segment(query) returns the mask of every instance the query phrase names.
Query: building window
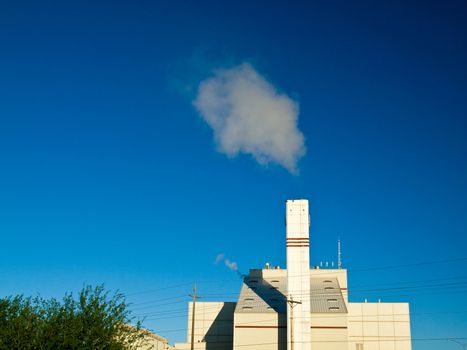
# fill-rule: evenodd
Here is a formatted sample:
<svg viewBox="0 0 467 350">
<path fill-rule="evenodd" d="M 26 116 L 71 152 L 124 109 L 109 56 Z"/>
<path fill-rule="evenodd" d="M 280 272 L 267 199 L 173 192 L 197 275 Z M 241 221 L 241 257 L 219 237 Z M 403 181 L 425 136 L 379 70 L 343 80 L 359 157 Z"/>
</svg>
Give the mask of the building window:
<svg viewBox="0 0 467 350">
<path fill-rule="evenodd" d="M 364 348 L 363 347 L 363 343 L 356 343 L 356 350 L 363 350 Z"/>
</svg>

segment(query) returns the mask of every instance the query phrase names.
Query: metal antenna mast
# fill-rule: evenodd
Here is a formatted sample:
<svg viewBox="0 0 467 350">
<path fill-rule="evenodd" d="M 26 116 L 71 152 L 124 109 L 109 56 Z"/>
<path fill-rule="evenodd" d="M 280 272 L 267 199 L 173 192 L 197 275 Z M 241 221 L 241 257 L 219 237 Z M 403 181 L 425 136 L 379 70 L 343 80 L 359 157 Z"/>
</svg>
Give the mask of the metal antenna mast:
<svg viewBox="0 0 467 350">
<path fill-rule="evenodd" d="M 338 243 L 337 241 L 338 245 L 338 269 L 342 269 L 341 251 L 341 242 L 339 237 L 338 239 Z"/>
</svg>

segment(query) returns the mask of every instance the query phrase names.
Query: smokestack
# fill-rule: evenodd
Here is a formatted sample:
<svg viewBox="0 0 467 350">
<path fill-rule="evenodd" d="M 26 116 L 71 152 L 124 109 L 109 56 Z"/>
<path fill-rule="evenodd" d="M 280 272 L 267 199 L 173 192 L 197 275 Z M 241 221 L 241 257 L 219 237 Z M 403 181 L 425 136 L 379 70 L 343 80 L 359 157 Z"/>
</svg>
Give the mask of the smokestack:
<svg viewBox="0 0 467 350">
<path fill-rule="evenodd" d="M 288 287 L 287 326 L 287 350 L 307 350 L 311 349 L 310 282 L 309 231 L 310 221 L 309 217 L 308 200 L 287 200 L 286 205 L 286 231 L 287 253 L 287 283 Z"/>
</svg>

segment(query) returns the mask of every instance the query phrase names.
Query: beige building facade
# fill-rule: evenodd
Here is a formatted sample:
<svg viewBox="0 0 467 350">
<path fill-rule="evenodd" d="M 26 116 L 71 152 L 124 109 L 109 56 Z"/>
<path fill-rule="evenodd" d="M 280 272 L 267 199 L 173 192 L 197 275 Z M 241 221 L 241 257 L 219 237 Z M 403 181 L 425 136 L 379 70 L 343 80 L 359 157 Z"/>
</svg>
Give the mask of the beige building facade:
<svg viewBox="0 0 467 350">
<path fill-rule="evenodd" d="M 145 330 L 140 331 L 144 334 L 143 344 L 138 347 L 138 350 L 170 350 L 174 349 L 173 347 L 169 345 L 169 343 L 167 339 L 151 332 L 146 330 Z"/>
<path fill-rule="evenodd" d="M 268 263 L 264 269 L 251 269 L 248 275 L 243 277 L 243 282 L 237 302 L 197 302 L 193 316 L 193 304 L 189 303 L 188 327 L 187 342 L 174 344 L 177 350 L 191 350 L 192 321 L 194 316 L 194 349 L 201 350 L 411 350 L 410 316 L 408 303 L 353 303 L 348 301 L 347 270 L 340 268 L 309 268 L 308 200 L 287 201 L 286 207 L 287 233 L 287 269 L 271 268 Z"/>
</svg>

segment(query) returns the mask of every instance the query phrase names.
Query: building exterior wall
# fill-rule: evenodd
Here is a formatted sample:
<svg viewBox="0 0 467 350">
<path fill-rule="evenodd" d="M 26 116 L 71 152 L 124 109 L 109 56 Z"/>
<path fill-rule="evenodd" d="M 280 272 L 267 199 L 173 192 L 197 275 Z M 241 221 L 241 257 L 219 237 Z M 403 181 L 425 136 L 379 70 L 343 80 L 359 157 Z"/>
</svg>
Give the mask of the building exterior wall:
<svg viewBox="0 0 467 350">
<path fill-rule="evenodd" d="M 310 341 L 312 345 L 312 349 L 321 350 L 348 350 L 348 336 L 347 313 L 341 313 L 337 314 L 329 313 L 313 313 L 311 316 L 311 337 Z"/>
<path fill-rule="evenodd" d="M 138 348 L 138 350 L 164 350 L 175 349 L 167 344 L 169 343 L 153 338 L 149 338 L 151 339 L 147 339 L 145 345 Z"/>
<path fill-rule="evenodd" d="M 308 200 L 293 200 L 286 203 L 287 241 L 287 269 L 274 268 L 252 269 L 249 275 L 244 278 L 243 285 L 237 303 L 209 302 L 200 302 L 196 303 L 194 342 L 194 349 L 201 350 L 291 350 L 291 329 L 293 324 L 294 334 L 293 350 L 411 350 L 410 316 L 408 303 L 348 303 L 347 270 L 341 269 L 315 267 L 310 270 L 309 261 L 309 225 Z M 193 303 L 189 303 L 189 309 L 187 342 L 174 344 L 177 350 L 189 350 L 191 346 L 191 328 Z M 301 304 L 294 304 L 293 315 L 289 303 L 292 298 Z"/>
<path fill-rule="evenodd" d="M 287 346 L 286 340 L 287 334 L 285 314 L 271 313 L 236 313 L 234 319 L 234 345 L 233 349 L 238 350 L 286 350 Z"/>
<path fill-rule="evenodd" d="M 349 324 L 349 350 L 353 350 L 357 349 L 357 344 L 363 344 L 363 350 L 411 350 L 411 338 L 409 308 L 408 303 L 349 303 L 348 326 Z"/>
<path fill-rule="evenodd" d="M 179 350 L 191 350 L 191 344 L 190 342 L 187 342 L 183 343 L 175 343 L 175 345 L 174 349 Z M 201 342 L 199 343 L 195 343 L 194 346 L 194 350 L 206 350 L 207 348 L 207 344 L 205 343 L 201 343 Z M 214 347 L 213 349 L 215 349 Z"/>
<path fill-rule="evenodd" d="M 169 350 L 174 349 L 173 347 L 168 344 L 168 340 L 158 335 L 145 330 L 143 332 L 145 336 L 143 341 L 145 345 L 140 345 L 137 350 Z"/>
<path fill-rule="evenodd" d="M 233 336 L 233 317 L 236 302 L 196 302 L 195 312 L 194 337 L 195 349 L 200 350 L 232 350 Z M 187 342 L 185 343 L 175 343 L 176 349 L 190 349 L 191 345 L 191 336 L 193 308 L 193 302 L 189 303 Z"/>
<path fill-rule="evenodd" d="M 320 313 L 315 312 L 310 314 L 310 332 L 309 341 L 301 341 L 316 350 L 411 350 L 411 339 L 409 305 L 405 303 L 350 303 L 346 301 L 347 312 L 336 313 L 332 312 Z M 210 302 L 197 302 L 195 320 L 195 350 L 287 350 L 287 325 L 288 317 L 285 313 L 269 312 L 234 312 L 236 303 Z M 347 271 L 335 269 L 312 269 L 310 275 L 316 278 L 337 278 L 344 300 L 347 289 Z M 266 270 L 252 270 L 250 278 L 270 280 L 271 284 L 273 280 L 286 274 L 287 270 L 264 269 Z M 176 343 L 175 350 L 190 350 L 192 309 L 193 303 L 189 303 L 187 343 Z M 157 344 L 156 350 L 165 349 L 163 344 Z M 300 344 L 296 341 L 294 345 Z"/>
</svg>

